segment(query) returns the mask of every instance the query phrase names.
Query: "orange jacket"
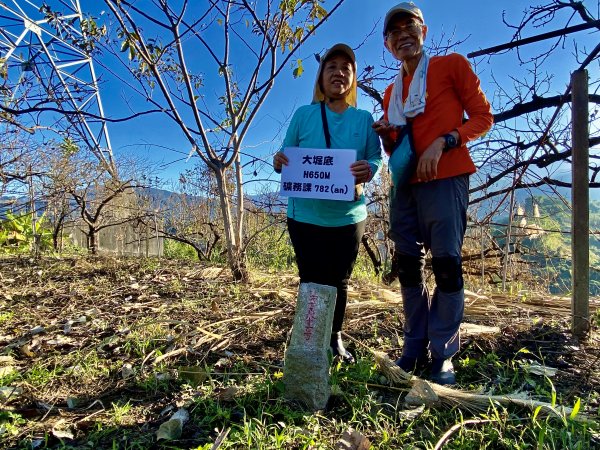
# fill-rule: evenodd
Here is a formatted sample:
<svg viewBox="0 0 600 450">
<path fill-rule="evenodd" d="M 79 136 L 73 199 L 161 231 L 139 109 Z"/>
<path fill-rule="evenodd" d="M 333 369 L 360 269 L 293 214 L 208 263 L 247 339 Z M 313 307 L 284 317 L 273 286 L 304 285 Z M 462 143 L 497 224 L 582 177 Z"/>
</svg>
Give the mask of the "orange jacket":
<svg viewBox="0 0 600 450">
<path fill-rule="evenodd" d="M 460 134 L 460 146 L 443 153 L 438 164 L 437 179 L 473 173 L 477 170 L 465 144 L 485 134 L 494 123 L 490 105 L 480 87 L 479 79 L 473 71 L 467 59 L 461 55 L 454 53 L 444 56 L 434 56 L 430 58 L 427 76 L 425 112 L 412 119 L 414 143 L 419 157 L 435 139 L 454 130 Z M 393 84 L 385 90 L 383 105 L 386 120 Z M 403 100 L 406 99 L 412 75 L 405 75 L 403 81 Z M 463 124 L 464 112 L 470 118 Z"/>
</svg>

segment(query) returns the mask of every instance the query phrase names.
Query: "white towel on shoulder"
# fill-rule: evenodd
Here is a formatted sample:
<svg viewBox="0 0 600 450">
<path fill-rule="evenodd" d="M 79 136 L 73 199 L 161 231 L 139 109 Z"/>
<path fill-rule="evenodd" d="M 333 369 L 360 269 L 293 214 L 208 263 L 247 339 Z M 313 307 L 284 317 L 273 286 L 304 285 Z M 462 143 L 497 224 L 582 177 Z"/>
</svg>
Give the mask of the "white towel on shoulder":
<svg viewBox="0 0 600 450">
<path fill-rule="evenodd" d="M 426 86 L 429 58 L 427 54 L 423 53 L 415 71 L 413 78 L 410 84 L 406 102 L 402 102 L 403 82 L 403 67 L 401 64 L 399 72 L 395 80 L 388 109 L 388 116 L 389 122 L 395 125 L 406 125 L 406 117 L 411 118 L 424 112 L 426 100 Z"/>
</svg>

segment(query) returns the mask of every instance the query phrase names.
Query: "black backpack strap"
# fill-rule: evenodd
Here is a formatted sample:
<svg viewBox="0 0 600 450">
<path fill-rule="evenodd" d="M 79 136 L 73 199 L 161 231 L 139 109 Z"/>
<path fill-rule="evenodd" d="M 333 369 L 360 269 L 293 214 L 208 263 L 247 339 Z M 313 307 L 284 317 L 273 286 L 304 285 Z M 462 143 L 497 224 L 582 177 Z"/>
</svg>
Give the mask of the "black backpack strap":
<svg viewBox="0 0 600 450">
<path fill-rule="evenodd" d="M 326 142 L 326 146 L 327 148 L 331 148 L 331 141 L 330 136 L 327 119 L 326 117 L 325 104 L 322 100 L 320 103 L 322 120 L 324 133 Z"/>
<path fill-rule="evenodd" d="M 413 138 L 412 127 L 412 121 L 408 121 L 404 126 L 402 126 L 397 136 L 397 138 L 390 153 L 390 156 L 398 146 L 405 136 L 407 136 L 409 140 L 410 148 L 411 152 L 415 154 L 415 147 Z"/>
</svg>

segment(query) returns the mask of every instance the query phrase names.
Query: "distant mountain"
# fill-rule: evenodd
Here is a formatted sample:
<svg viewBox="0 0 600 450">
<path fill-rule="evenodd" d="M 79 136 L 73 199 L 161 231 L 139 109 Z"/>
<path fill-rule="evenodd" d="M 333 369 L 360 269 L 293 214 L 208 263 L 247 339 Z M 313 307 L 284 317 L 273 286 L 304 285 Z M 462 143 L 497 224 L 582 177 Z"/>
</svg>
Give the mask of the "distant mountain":
<svg viewBox="0 0 600 450">
<path fill-rule="evenodd" d="M 549 198 L 559 200 L 559 195 L 563 197 L 570 205 L 571 201 L 571 188 L 566 188 L 556 187 L 555 191 L 547 187 L 537 187 L 539 188 L 519 189 L 515 191 L 515 207 L 519 205 L 524 206 L 531 205 L 531 198 Z M 497 196 L 494 198 L 485 200 L 476 204 L 478 218 L 482 218 L 491 211 L 497 208 L 499 202 L 504 196 Z M 600 189 L 596 188 L 590 188 L 590 204 L 600 201 Z M 506 222 L 509 202 L 509 194 L 507 194 L 501 209 L 504 213 L 500 215 Z M 470 200 L 478 199 L 483 193 L 479 192 L 471 195 Z M 532 213 L 529 209 L 526 213 Z"/>
<path fill-rule="evenodd" d="M 157 188 L 148 187 L 146 188 L 141 188 L 137 190 L 139 194 L 151 200 L 151 207 L 154 209 L 163 209 L 167 205 L 172 202 L 174 198 L 179 196 L 180 194 L 175 192 Z M 188 196 L 192 198 L 195 196 Z"/>
<path fill-rule="evenodd" d="M 25 196 L 0 196 L 0 220 L 5 220 L 7 212 L 11 211 L 16 214 L 21 214 L 29 211 L 30 206 L 29 203 L 29 198 Z M 45 203 L 37 201 L 36 204 L 36 210 L 40 211 L 45 209 Z"/>
</svg>

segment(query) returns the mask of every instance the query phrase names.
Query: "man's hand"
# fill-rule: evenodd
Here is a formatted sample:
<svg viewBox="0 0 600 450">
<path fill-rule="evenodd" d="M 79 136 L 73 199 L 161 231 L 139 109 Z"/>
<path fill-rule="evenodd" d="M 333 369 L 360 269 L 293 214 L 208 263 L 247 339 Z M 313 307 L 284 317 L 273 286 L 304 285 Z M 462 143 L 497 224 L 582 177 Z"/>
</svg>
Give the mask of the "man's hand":
<svg viewBox="0 0 600 450">
<path fill-rule="evenodd" d="M 367 182 L 372 178 L 373 173 L 369 163 L 365 160 L 360 160 L 353 163 L 350 167 L 351 172 L 355 179 L 355 184 L 359 184 Z"/>
<path fill-rule="evenodd" d="M 437 175 L 437 167 L 445 146 L 445 141 L 443 137 L 440 137 L 435 139 L 420 157 L 417 166 L 416 175 L 419 182 L 427 182 L 436 179 Z"/>
<path fill-rule="evenodd" d="M 398 128 L 396 125 L 390 124 L 387 120 L 381 119 L 372 124 L 372 127 L 374 130 L 380 137 L 382 141 L 384 148 L 387 152 L 391 151 L 394 144 L 396 135 Z"/>
<path fill-rule="evenodd" d="M 283 165 L 288 165 L 289 161 L 288 157 L 282 152 L 280 151 L 274 155 L 273 160 L 273 167 L 275 171 L 275 172 L 280 173 Z"/>
</svg>

